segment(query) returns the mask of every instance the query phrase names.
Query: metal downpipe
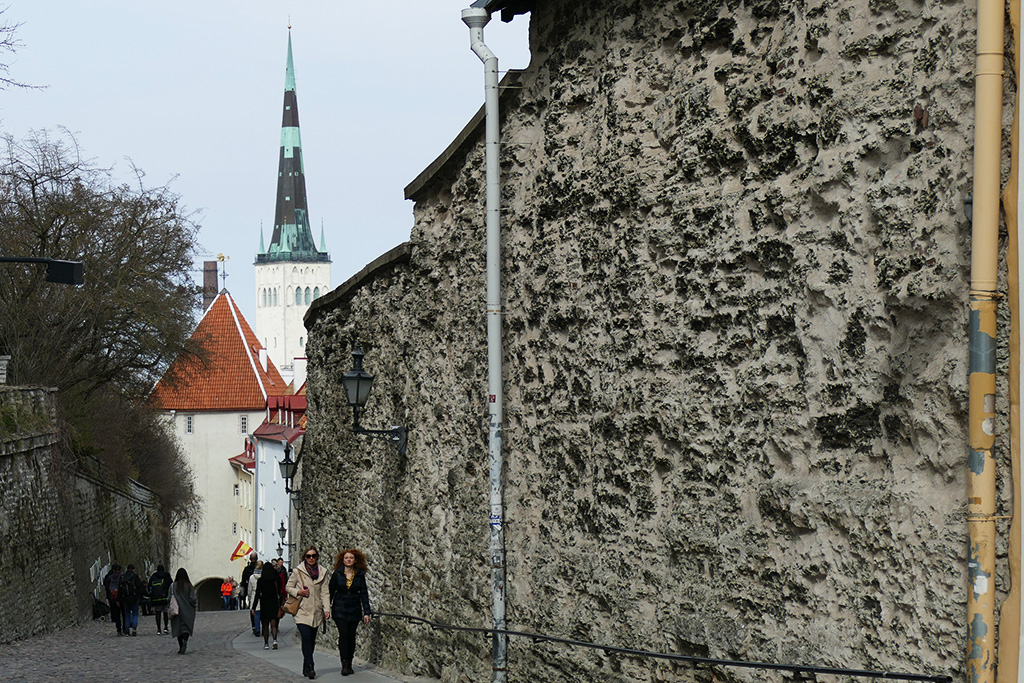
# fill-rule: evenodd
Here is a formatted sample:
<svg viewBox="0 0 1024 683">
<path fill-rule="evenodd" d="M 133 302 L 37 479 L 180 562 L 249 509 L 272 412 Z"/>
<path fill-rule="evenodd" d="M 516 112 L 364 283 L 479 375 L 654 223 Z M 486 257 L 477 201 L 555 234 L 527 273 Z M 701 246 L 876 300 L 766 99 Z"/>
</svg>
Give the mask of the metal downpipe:
<svg viewBox="0 0 1024 683">
<path fill-rule="evenodd" d="M 489 550 L 492 590 L 492 621 L 494 629 L 505 630 L 506 623 L 504 518 L 503 511 L 503 461 L 502 446 L 503 412 L 500 263 L 500 188 L 498 58 L 483 42 L 483 28 L 490 20 L 490 13 L 484 8 L 467 8 L 462 11 L 462 20 L 471 30 L 471 49 L 484 64 L 485 80 L 486 243 L 486 309 L 488 364 L 489 426 L 489 523 L 490 531 Z M 493 683 L 505 683 L 507 679 L 507 635 L 493 633 Z"/>
<path fill-rule="evenodd" d="M 998 231 L 1000 212 L 1000 189 L 1003 77 L 1004 0 L 979 0 L 976 69 L 974 178 L 973 192 L 972 259 L 969 324 L 969 458 L 967 516 L 969 540 L 967 622 L 967 683 L 993 683 L 995 670 L 995 551 L 996 465 L 993 456 L 995 410 L 996 316 L 998 264 Z"/>
</svg>

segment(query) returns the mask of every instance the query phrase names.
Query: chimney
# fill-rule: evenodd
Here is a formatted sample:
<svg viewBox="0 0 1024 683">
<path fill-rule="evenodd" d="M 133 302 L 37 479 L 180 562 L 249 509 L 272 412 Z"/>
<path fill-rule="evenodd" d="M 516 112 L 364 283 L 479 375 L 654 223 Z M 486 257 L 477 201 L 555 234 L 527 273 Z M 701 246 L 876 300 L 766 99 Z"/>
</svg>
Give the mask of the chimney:
<svg viewBox="0 0 1024 683">
<path fill-rule="evenodd" d="M 218 272 L 217 261 L 204 261 L 203 292 L 203 311 L 207 310 L 217 295 L 218 290 L 217 286 Z"/>
<path fill-rule="evenodd" d="M 293 370 L 294 374 L 293 383 L 294 392 L 297 393 L 305 382 L 306 380 L 307 362 L 307 358 L 303 357 L 295 357 L 293 363 Z"/>
</svg>

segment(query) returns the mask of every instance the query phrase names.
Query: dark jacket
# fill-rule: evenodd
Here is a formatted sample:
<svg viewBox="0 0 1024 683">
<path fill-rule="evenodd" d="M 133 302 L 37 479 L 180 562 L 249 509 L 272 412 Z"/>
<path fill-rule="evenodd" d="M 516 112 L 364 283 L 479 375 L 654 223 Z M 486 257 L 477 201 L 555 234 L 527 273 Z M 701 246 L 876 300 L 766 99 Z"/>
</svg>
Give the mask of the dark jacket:
<svg viewBox="0 0 1024 683">
<path fill-rule="evenodd" d="M 153 606 L 166 606 L 169 602 L 169 592 L 172 581 L 171 575 L 165 571 L 157 571 L 151 576 L 148 586 L 150 601 Z"/>
<path fill-rule="evenodd" d="M 248 586 L 249 580 L 256 568 L 256 561 L 254 560 L 249 562 L 243 571 L 242 576 L 241 584 L 243 594 L 246 594 Z"/>
<path fill-rule="evenodd" d="M 333 618 L 340 621 L 353 622 L 359 621 L 364 614 L 369 615 L 373 613 L 369 601 L 366 577 L 364 570 L 356 570 L 351 586 L 347 588 L 344 567 L 335 570 L 332 576 L 329 585 L 331 612 Z"/>
<path fill-rule="evenodd" d="M 120 602 L 120 600 L 116 593 L 119 587 L 120 579 L 122 574 L 120 570 L 111 570 L 104 576 L 103 583 L 107 599 L 110 602 Z"/>
<path fill-rule="evenodd" d="M 255 583 L 255 595 L 251 609 L 271 614 L 272 618 L 276 618 L 281 603 L 279 575 L 276 571 L 265 569 Z"/>
<path fill-rule="evenodd" d="M 119 585 L 119 600 L 126 605 L 133 605 L 138 603 L 144 595 L 145 587 L 141 580 L 134 571 L 128 570 L 121 575 Z"/>
</svg>

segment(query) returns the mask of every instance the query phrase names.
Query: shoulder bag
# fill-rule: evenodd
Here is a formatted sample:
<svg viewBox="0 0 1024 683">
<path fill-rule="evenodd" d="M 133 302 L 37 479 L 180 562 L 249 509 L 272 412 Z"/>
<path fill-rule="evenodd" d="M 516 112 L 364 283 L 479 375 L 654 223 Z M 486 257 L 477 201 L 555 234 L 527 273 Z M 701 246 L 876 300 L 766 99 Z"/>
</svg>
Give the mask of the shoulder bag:
<svg viewBox="0 0 1024 683">
<path fill-rule="evenodd" d="M 294 597 L 290 595 L 279 610 L 279 619 L 286 613 L 295 616 L 299 610 L 303 598 L 299 596 Z"/>
</svg>

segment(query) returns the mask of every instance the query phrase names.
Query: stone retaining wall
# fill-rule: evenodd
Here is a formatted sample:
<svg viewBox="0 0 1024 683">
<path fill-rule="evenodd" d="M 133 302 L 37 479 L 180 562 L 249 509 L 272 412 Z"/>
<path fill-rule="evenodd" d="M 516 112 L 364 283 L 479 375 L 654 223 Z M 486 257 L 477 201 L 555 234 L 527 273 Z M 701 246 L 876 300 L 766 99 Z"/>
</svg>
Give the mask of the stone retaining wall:
<svg viewBox="0 0 1024 683">
<path fill-rule="evenodd" d="M 506 533 L 510 628 L 624 647 L 768 662 L 963 675 L 965 654 L 968 225 L 961 202 L 970 189 L 973 112 L 974 9 L 962 4 L 877 2 L 648 2 L 540 0 L 531 18 L 532 63 L 505 92 L 502 138 Z M 318 542 L 323 552 L 354 544 L 367 549 L 379 608 L 462 625 L 490 625 L 482 127 L 474 127 L 407 191 L 415 201 L 415 225 L 403 258 L 379 263 L 312 306 L 309 326 L 308 425 L 303 457 L 303 542 Z M 384 620 L 359 652 L 388 666 L 453 682 L 489 678 L 487 641 Z M 510 681 L 657 681 L 692 676 L 690 668 L 514 640 L 509 659 Z M 364 342 L 366 369 L 377 377 L 363 426 L 406 425 L 412 429 L 404 458 L 387 444 L 354 437 L 340 382 L 356 338 Z M 715 669 L 712 678 L 780 680 L 771 672 Z M 996 448 L 1007 478 L 1004 418 Z M 995 584 L 1005 590 L 1005 562 Z M 1005 386 L 997 410 L 1007 413 Z"/>
<path fill-rule="evenodd" d="M 93 617 L 93 596 L 105 599 L 99 583 L 113 562 L 135 563 L 142 575 L 166 558 L 166 541 L 161 536 L 157 500 L 152 492 L 133 481 L 125 491 L 108 483 L 114 479 L 95 461 L 75 465 L 63 458 L 58 441 L 51 390 L 0 386 L 0 416 L 11 419 L 0 433 L 0 489 L 5 492 L 0 503 L 0 574 L 6 578 L 0 585 L 0 642 L 8 642 L 40 633 L 61 629 Z"/>
</svg>

